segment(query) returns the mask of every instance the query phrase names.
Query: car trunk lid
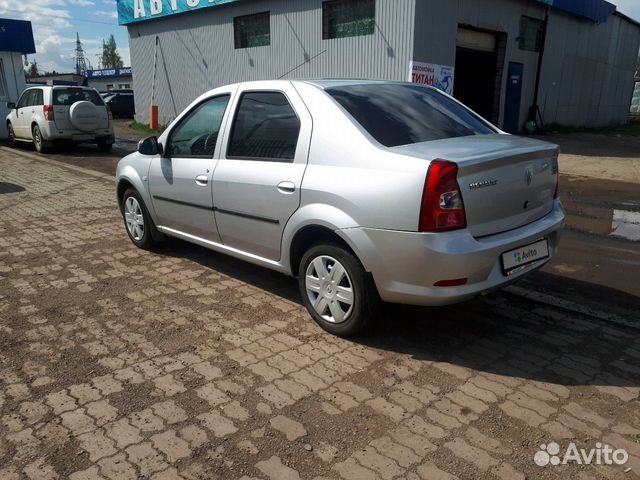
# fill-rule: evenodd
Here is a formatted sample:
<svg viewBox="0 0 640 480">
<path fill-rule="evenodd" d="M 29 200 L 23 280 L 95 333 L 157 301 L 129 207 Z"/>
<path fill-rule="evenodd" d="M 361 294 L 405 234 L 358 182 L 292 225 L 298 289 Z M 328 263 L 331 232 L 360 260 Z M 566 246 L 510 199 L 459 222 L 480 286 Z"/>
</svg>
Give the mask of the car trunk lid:
<svg viewBox="0 0 640 480">
<path fill-rule="evenodd" d="M 558 174 L 558 146 L 532 139 L 500 134 L 453 138 L 397 147 L 391 150 L 407 155 L 432 160 L 439 159 L 451 161 L 458 165 L 458 180 L 466 213 L 467 227 L 474 237 L 486 236 L 514 229 L 532 222 L 546 215 L 552 210 Z"/>
</svg>

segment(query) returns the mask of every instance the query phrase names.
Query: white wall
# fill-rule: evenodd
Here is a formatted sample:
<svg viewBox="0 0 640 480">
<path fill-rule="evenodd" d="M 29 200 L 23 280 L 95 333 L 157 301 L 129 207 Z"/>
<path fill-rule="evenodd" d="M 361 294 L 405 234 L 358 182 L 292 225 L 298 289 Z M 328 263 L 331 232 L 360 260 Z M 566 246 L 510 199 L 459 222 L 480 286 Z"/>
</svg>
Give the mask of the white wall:
<svg viewBox="0 0 640 480">
<path fill-rule="evenodd" d="M 0 128 L 0 138 L 4 139 L 8 136 L 5 119 L 9 111 L 6 107 L 6 102 L 17 102 L 19 96 L 25 87 L 25 78 L 21 54 L 12 52 L 0 52 L 0 58 L 3 69 L 3 75 L 0 75 L 0 78 L 4 77 L 6 91 L 4 96 L 0 96 Z"/>
</svg>

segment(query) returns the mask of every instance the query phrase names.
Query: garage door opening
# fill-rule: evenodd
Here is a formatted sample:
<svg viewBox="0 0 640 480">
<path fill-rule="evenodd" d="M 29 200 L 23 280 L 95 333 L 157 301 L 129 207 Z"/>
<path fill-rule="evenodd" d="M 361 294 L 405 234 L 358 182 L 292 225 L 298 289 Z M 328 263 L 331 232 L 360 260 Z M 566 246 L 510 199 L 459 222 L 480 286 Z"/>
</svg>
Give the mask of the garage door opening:
<svg viewBox="0 0 640 480">
<path fill-rule="evenodd" d="M 458 27 L 455 70 L 454 97 L 468 106 L 492 123 L 497 124 L 499 119 L 499 110 L 500 88 L 502 73 L 502 64 L 504 60 L 504 52 L 503 39 L 506 35 L 495 32 L 490 32 Z"/>
</svg>

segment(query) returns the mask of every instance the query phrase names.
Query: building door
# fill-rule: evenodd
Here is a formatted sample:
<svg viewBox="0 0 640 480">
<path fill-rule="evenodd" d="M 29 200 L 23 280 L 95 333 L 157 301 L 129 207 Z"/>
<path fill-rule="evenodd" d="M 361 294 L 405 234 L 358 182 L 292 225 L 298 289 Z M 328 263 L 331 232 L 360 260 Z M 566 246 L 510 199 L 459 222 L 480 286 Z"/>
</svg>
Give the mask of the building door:
<svg viewBox="0 0 640 480">
<path fill-rule="evenodd" d="M 508 68 L 505 102 L 504 121 L 503 129 L 509 133 L 516 134 L 520 133 L 520 114 L 522 91 L 523 70 L 524 66 L 520 63 L 510 62 Z"/>
<path fill-rule="evenodd" d="M 458 28 L 455 70 L 454 97 L 488 120 L 493 121 L 495 117 L 494 112 L 494 103 L 496 87 L 496 70 L 497 58 L 496 49 L 497 43 L 495 34 L 483 31 L 478 31 L 465 28 Z"/>
</svg>

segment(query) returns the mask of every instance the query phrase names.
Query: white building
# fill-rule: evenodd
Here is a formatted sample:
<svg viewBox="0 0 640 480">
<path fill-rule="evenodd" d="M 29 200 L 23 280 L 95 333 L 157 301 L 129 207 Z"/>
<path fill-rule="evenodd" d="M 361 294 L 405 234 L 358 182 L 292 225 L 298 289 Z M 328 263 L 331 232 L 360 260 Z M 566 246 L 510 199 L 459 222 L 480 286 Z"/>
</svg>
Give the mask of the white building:
<svg viewBox="0 0 640 480">
<path fill-rule="evenodd" d="M 632 96 L 634 71 L 640 40 L 640 24 L 616 11 L 616 6 L 604 0 L 208 0 L 179 0 L 161 2 L 153 0 L 118 0 L 119 23 L 128 27 L 138 120 L 147 123 L 153 90 L 161 124 L 169 121 L 201 93 L 218 86 L 239 81 L 280 78 L 362 78 L 396 80 L 435 84 L 509 132 L 520 132 L 533 111 L 544 123 L 594 127 L 627 123 Z"/>
<path fill-rule="evenodd" d="M 22 55 L 35 53 L 35 48 L 31 23 L 27 21 L 4 19 L 0 19 L 0 119 L 0 138 L 7 138 L 7 130 L 4 119 L 9 112 L 7 102 L 17 102 L 19 96 L 25 88 L 25 78 Z"/>
</svg>

